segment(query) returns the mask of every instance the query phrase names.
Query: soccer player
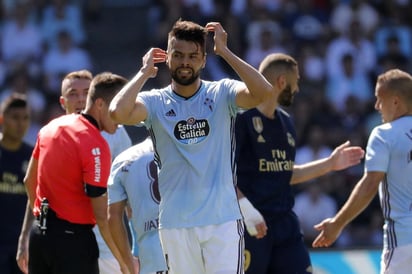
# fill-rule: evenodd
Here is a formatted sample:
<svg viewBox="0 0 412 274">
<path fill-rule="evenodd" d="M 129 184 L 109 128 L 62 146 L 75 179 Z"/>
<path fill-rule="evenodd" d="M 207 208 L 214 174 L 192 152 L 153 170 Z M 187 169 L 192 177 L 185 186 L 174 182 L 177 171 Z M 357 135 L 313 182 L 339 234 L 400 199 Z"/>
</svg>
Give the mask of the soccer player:
<svg viewBox="0 0 412 274">
<path fill-rule="evenodd" d="M 158 187 L 157 167 L 154 161 L 153 145 L 151 139 L 147 138 L 146 140 L 128 149 L 116 157 L 112 165 L 111 172 L 108 183 L 109 221 L 109 225 L 115 242 L 123 256 L 130 260 L 131 252 L 129 244 L 127 231 L 124 225 L 123 218 L 127 203 L 131 208 L 131 217 L 130 219 L 133 229 L 136 233 L 133 238 L 134 246 L 138 248 L 138 255 L 135 247 L 132 254 L 140 260 L 140 274 L 159 274 L 166 273 L 167 269 L 166 263 L 162 251 L 158 230 L 158 214 L 160 198 Z"/>
<path fill-rule="evenodd" d="M 376 99 L 375 108 L 381 115 L 383 124 L 374 128 L 370 134 L 366 150 L 364 174 L 357 183 L 348 199 L 339 212 L 333 217 L 323 221 L 314 227 L 321 232 L 313 243 L 313 247 L 326 247 L 331 245 L 339 236 L 344 227 L 363 211 L 367 207 L 378 192 L 382 208 L 384 220 L 383 233 L 383 249 L 381 259 L 381 273 L 409 273 L 412 268 L 412 168 L 412 76 L 406 72 L 397 69 L 393 69 L 379 75 L 376 83 L 375 92 Z"/>
<path fill-rule="evenodd" d="M 161 199 L 159 207 L 159 230 L 162 247 L 166 257 L 170 273 L 186 274 L 217 273 L 224 274 L 243 273 L 244 228 L 234 185 L 234 122 L 236 114 L 240 107 L 245 108 L 253 107 L 270 97 L 274 91 L 271 85 L 258 71 L 231 52 L 227 46 L 227 34 L 218 22 L 212 22 L 203 27 L 193 22 L 178 20 L 169 33 L 167 52 L 159 48 L 152 48 L 143 56 L 143 66 L 139 71 L 111 102 L 110 109 L 112 119 L 123 124 L 136 124 L 143 121 L 151 134 L 155 149 L 155 159 L 159 168 L 159 188 Z M 208 32 L 214 33 L 214 51 L 228 63 L 237 73 L 243 82 L 227 79 L 212 82 L 200 80 L 200 74 L 206 63 L 206 51 L 205 46 Z M 144 92 L 140 92 L 148 79 L 156 76 L 158 69 L 155 64 L 164 62 L 168 65 L 172 79 L 171 84 L 163 88 Z"/>
<path fill-rule="evenodd" d="M 309 254 L 305 246 L 297 217 L 292 210 L 294 202 L 291 185 L 305 182 L 334 170 L 340 170 L 359 163 L 365 152 L 359 147 L 349 147 L 349 141 L 337 147 L 328 158 L 318 160 L 301 165 L 294 165 L 296 148 L 295 143 L 296 138 L 295 129 L 291 118 L 280 106 L 290 106 L 298 90 L 299 71 L 297 62 L 291 56 L 277 53 L 268 55 L 260 65 L 259 70 L 273 86 L 276 91 L 272 97 L 254 108 L 238 114 L 236 122 L 236 145 L 237 179 L 241 204 L 252 204 L 264 217 L 267 228 L 267 235 L 260 239 L 256 236 L 259 232 L 248 229 L 249 234 L 245 234 L 246 260 L 246 273 L 255 274 L 298 273 L 312 273 L 312 269 Z"/>
<path fill-rule="evenodd" d="M 0 231 L 0 268 L 1 272 L 6 274 L 19 272 L 15 259 L 18 237 L 18 232 L 23 222 L 24 212 L 27 201 L 27 197 L 23 181 L 33 147 L 23 141 L 23 139 L 30 125 L 30 112 L 28 103 L 25 96 L 18 94 L 12 94 L 4 100 L 0 106 L 0 123 L 2 126 L 2 133 L 0 133 L 0 208 L 2 208 L 2 222 Z"/>
</svg>

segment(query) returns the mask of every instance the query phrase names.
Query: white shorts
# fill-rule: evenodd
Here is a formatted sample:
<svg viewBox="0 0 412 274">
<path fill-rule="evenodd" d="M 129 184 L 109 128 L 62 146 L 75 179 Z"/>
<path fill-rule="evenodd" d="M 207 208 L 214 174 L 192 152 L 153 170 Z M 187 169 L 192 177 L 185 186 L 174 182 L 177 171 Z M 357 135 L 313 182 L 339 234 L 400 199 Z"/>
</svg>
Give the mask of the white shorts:
<svg viewBox="0 0 412 274">
<path fill-rule="evenodd" d="M 119 265 L 117 261 L 114 257 L 110 258 L 100 258 L 98 259 L 99 269 L 100 274 L 120 274 L 122 273 Z"/>
<path fill-rule="evenodd" d="M 400 246 L 393 249 L 384 249 L 382 253 L 381 260 L 381 274 L 391 274 L 412 273 L 412 243 L 411 245 Z"/>
<path fill-rule="evenodd" d="M 200 227 L 173 229 L 160 229 L 159 232 L 163 250 L 164 251 L 170 274 L 244 274 L 244 237 L 243 239 L 244 228 L 242 220 L 237 221 L 232 221 L 217 225 L 212 225 Z"/>
</svg>

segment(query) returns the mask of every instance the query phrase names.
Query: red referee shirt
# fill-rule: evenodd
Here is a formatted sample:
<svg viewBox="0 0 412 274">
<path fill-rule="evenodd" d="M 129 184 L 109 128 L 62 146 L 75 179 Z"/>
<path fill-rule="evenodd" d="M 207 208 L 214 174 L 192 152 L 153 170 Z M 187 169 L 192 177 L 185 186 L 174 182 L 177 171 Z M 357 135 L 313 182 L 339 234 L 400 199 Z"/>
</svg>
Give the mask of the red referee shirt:
<svg viewBox="0 0 412 274">
<path fill-rule="evenodd" d="M 47 198 L 50 206 L 56 213 L 58 217 L 73 223 L 82 224 L 96 224 L 90 198 L 86 195 L 85 188 L 85 184 L 107 188 L 107 180 L 110 172 L 111 158 L 109 146 L 102 136 L 98 128 L 85 117 L 78 114 L 71 114 L 62 116 L 53 120 L 40 130 L 35 147 L 33 151 L 33 158 L 38 159 L 38 173 L 35 205 L 33 210 L 35 215 L 39 214 L 40 202 L 42 198 Z"/>
</svg>

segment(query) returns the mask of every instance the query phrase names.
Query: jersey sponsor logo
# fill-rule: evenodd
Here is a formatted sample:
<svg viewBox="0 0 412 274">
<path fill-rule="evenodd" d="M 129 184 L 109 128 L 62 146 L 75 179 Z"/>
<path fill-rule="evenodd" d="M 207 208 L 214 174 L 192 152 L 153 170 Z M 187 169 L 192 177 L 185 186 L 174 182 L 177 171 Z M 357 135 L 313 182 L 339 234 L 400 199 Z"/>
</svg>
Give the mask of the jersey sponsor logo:
<svg viewBox="0 0 412 274">
<path fill-rule="evenodd" d="M 94 181 L 96 182 L 100 182 L 101 180 L 101 161 L 100 154 L 101 156 L 100 148 L 96 147 L 91 150 L 91 152 L 94 157 Z"/>
<path fill-rule="evenodd" d="M 185 144 L 194 144 L 199 143 L 205 139 L 208 135 L 210 131 L 210 128 L 207 120 L 204 119 L 200 120 L 196 120 L 193 116 L 185 121 L 183 120 L 178 122 L 175 127 L 174 132 L 176 139 Z"/>
<path fill-rule="evenodd" d="M 268 159 L 260 158 L 258 163 L 258 167 L 260 172 L 274 172 L 289 171 L 293 171 L 294 161 L 287 159 L 286 151 L 284 150 L 273 149 L 271 152 L 273 159 Z"/>
<path fill-rule="evenodd" d="M 23 182 L 19 182 L 18 174 L 14 174 L 9 172 L 3 172 L 3 173 L 0 179 L 0 193 L 15 194 L 26 194 L 26 190 L 24 185 Z"/>
<path fill-rule="evenodd" d="M 157 230 L 159 225 L 159 219 L 157 218 L 155 219 L 149 220 L 144 223 L 144 231 L 147 232 L 151 230 Z"/>
</svg>

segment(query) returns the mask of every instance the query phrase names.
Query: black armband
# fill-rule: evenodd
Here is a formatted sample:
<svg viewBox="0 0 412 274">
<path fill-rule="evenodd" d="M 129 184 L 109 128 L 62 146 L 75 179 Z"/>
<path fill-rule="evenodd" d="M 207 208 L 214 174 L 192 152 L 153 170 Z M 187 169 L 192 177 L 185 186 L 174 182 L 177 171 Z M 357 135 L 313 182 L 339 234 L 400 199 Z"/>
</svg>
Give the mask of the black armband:
<svg viewBox="0 0 412 274">
<path fill-rule="evenodd" d="M 107 192 L 107 188 L 105 187 L 101 187 L 93 185 L 92 185 L 85 183 L 85 192 L 88 197 L 92 197 L 93 198 L 101 196 Z"/>
</svg>

